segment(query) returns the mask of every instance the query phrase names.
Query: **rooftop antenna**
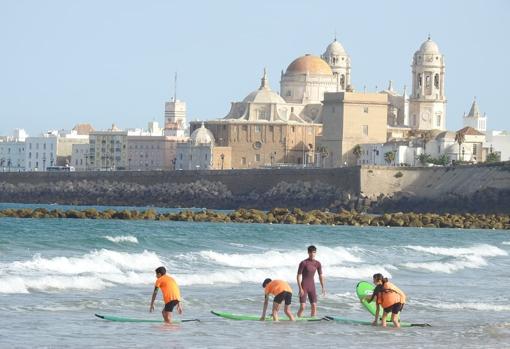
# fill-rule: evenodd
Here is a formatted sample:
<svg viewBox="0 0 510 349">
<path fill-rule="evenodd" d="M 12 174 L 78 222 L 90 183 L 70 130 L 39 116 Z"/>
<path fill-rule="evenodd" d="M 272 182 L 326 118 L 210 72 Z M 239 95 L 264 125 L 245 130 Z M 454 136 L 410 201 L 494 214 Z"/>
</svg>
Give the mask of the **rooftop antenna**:
<svg viewBox="0 0 510 349">
<path fill-rule="evenodd" d="M 174 81 L 174 102 L 178 101 L 177 100 L 177 72 L 175 72 Z"/>
</svg>

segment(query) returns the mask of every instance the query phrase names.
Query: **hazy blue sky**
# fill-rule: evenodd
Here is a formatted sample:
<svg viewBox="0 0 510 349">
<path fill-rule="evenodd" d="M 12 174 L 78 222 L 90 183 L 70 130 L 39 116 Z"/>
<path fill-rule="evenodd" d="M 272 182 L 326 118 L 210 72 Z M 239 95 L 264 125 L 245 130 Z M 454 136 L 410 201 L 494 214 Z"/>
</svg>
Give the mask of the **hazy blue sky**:
<svg viewBox="0 0 510 349">
<path fill-rule="evenodd" d="M 462 126 L 462 113 L 469 111 L 473 96 L 477 97 L 482 112 L 487 112 L 489 129 L 510 129 L 508 106 L 510 102 L 510 1 L 275 1 L 127 1 L 44 1 L 0 0 L 0 134 L 10 134 L 13 128 L 26 128 L 32 135 L 48 129 L 72 128 L 74 124 L 89 122 L 97 129 L 104 129 L 114 123 L 121 127 L 146 127 L 147 122 L 154 119 L 163 123 L 164 102 L 173 95 L 173 75 L 176 70 L 179 75 L 178 98 L 188 102 L 188 120 L 218 118 L 227 115 L 231 101 L 239 101 L 259 86 L 263 68 L 267 66 L 272 89 L 279 90 L 280 73 L 292 60 L 306 53 L 320 55 L 334 38 L 334 31 L 352 59 L 352 82 L 359 92 L 365 84 L 368 90 L 383 89 L 391 78 L 400 91 L 404 84 L 410 85 L 412 56 L 429 33 L 446 58 L 447 128 L 458 129 Z"/>
</svg>

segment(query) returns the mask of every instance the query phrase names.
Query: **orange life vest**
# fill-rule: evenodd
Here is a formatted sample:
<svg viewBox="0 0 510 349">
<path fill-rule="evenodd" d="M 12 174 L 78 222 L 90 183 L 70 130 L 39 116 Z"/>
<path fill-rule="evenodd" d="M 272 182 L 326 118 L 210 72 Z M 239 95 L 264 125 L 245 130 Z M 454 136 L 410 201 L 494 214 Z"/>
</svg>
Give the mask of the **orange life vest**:
<svg viewBox="0 0 510 349">
<path fill-rule="evenodd" d="M 378 294 L 377 298 L 377 302 L 384 308 L 388 308 L 397 303 L 405 304 L 406 300 L 406 296 L 404 292 L 390 282 L 383 283 L 383 290 Z"/>
</svg>

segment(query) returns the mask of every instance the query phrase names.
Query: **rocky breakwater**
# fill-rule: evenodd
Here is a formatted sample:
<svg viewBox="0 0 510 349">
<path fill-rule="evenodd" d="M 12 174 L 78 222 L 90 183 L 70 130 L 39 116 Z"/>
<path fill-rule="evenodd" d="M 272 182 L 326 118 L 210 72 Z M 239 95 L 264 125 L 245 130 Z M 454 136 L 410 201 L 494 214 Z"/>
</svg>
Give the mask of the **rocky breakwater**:
<svg viewBox="0 0 510 349">
<path fill-rule="evenodd" d="M 91 208 L 83 210 L 72 209 L 68 210 L 49 210 L 44 208 L 30 209 L 7 209 L 0 211 L 0 217 L 27 218 L 60 218 L 83 219 L 109 219 L 132 220 L 177 221 L 229 223 L 307 224 L 312 225 L 336 225 L 404 227 L 443 228 L 478 229 L 510 229 L 510 215 L 480 214 L 443 214 L 421 213 L 391 213 L 380 215 L 372 215 L 355 211 L 342 210 L 338 212 L 319 210 L 306 211 L 299 209 L 274 208 L 268 211 L 264 211 L 253 209 L 239 209 L 229 213 L 219 212 L 211 210 L 204 210 L 196 211 L 186 210 L 168 213 L 159 213 L 152 208 L 144 211 L 130 210 L 115 210 L 109 209 L 102 211 Z"/>
</svg>

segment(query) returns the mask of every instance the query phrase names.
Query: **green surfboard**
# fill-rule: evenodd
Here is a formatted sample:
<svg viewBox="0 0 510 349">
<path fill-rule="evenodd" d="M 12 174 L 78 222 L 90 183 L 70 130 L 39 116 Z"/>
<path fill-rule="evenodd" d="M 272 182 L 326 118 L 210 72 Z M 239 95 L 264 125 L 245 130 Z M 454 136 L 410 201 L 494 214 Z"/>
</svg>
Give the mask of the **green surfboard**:
<svg viewBox="0 0 510 349">
<path fill-rule="evenodd" d="M 357 284 L 356 289 L 356 293 L 362 304 L 373 316 L 375 316 L 376 310 L 377 305 L 375 300 L 369 303 L 368 301 L 363 299 L 365 297 L 372 294 L 375 287 L 374 285 L 366 281 L 362 281 Z M 391 321 L 391 314 L 388 314 L 387 321 Z M 383 311 L 382 306 L 379 313 L 382 317 Z"/>
<path fill-rule="evenodd" d="M 163 319 L 162 318 L 158 319 L 145 319 L 133 318 L 121 317 L 109 315 L 105 315 L 95 314 L 96 317 L 106 320 L 116 322 L 126 322 L 147 323 L 164 323 Z M 180 320 L 176 319 L 178 320 L 172 320 L 172 323 L 182 323 L 186 322 L 199 321 L 198 319 L 186 319 Z"/>
<path fill-rule="evenodd" d="M 236 314 L 227 312 L 215 311 L 210 312 L 215 315 L 226 319 L 235 320 L 256 321 L 260 321 L 260 316 L 256 315 Z M 296 321 L 321 321 L 321 318 L 303 317 L 300 318 L 296 317 L 295 318 Z M 278 317 L 280 321 L 290 321 L 285 314 L 280 314 L 282 315 Z M 266 316 L 265 321 L 273 321 L 272 316 Z"/>
<path fill-rule="evenodd" d="M 336 316 L 326 316 L 325 319 L 327 320 L 334 321 L 338 323 L 352 324 L 367 325 L 371 325 L 373 321 L 360 320 L 350 319 L 342 317 Z M 427 324 L 417 324 L 405 322 L 400 322 L 400 326 L 403 327 L 428 327 L 431 325 Z M 387 322 L 387 326 L 392 327 L 394 326 L 392 322 L 390 321 L 391 322 Z"/>
</svg>

